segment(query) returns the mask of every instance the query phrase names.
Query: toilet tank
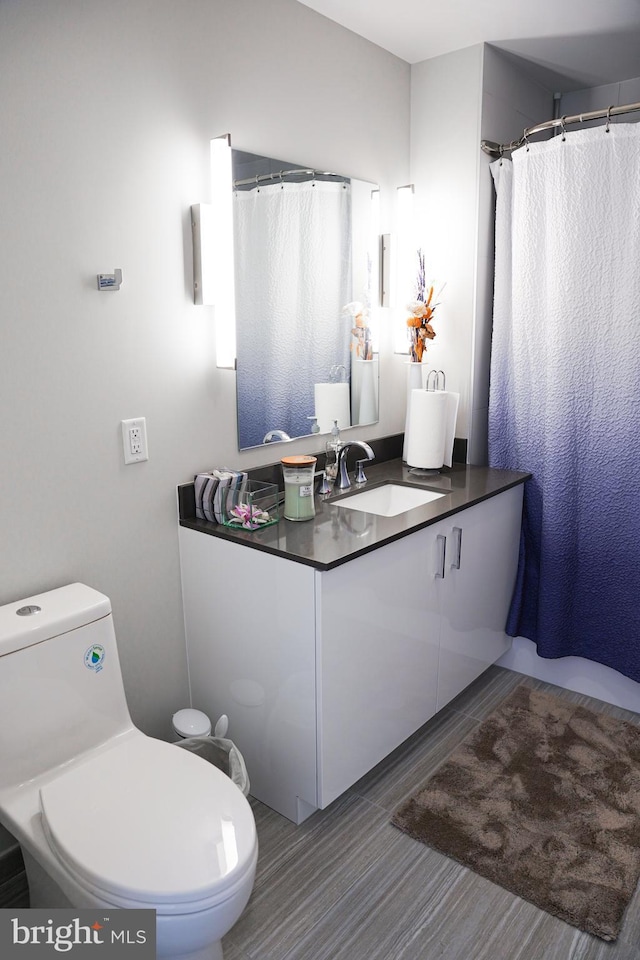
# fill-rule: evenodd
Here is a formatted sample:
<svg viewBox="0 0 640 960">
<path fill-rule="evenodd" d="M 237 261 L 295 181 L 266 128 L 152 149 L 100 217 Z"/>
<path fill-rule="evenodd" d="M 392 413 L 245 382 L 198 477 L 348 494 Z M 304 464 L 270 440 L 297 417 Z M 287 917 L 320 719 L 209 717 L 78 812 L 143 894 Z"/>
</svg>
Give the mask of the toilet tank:
<svg viewBox="0 0 640 960">
<path fill-rule="evenodd" d="M 76 583 L 0 607 L 0 790 L 15 786 L 63 764 L 132 728 L 123 686 L 109 598 L 83 584 Z"/>
</svg>

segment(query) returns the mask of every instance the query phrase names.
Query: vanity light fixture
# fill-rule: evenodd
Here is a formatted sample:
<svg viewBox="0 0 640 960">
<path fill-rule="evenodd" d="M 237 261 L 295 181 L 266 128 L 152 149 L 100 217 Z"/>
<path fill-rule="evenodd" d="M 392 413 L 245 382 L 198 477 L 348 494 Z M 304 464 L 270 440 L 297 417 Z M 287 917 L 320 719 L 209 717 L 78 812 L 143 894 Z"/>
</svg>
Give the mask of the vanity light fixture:
<svg viewBox="0 0 640 960">
<path fill-rule="evenodd" d="M 370 192 L 370 210 L 369 231 L 367 239 L 367 264 L 370 271 L 369 281 L 365 288 L 371 293 L 371 306 L 377 308 L 382 305 L 382 240 L 380 231 L 381 227 L 381 207 L 380 188 L 376 185 Z M 373 355 L 379 354 L 379 313 L 378 309 L 372 309 L 370 313 L 370 319 Z M 377 298 L 374 303 L 374 291 L 377 291 Z"/>
<path fill-rule="evenodd" d="M 413 206 L 414 184 L 397 187 L 396 214 L 397 228 L 395 234 L 382 234 L 380 238 L 380 306 L 390 308 L 395 307 L 397 298 L 407 299 L 405 273 L 407 257 L 407 248 L 412 243 L 413 225 Z"/>
<path fill-rule="evenodd" d="M 218 367 L 234 368 L 236 357 L 236 339 L 234 273 L 233 201 L 232 186 L 232 156 L 230 134 L 212 139 L 210 146 L 212 193 L 212 212 L 214 220 L 212 263 L 216 272 L 215 316 L 216 324 L 216 358 Z"/>
<path fill-rule="evenodd" d="M 416 249 L 414 214 L 414 184 L 407 184 L 397 188 L 396 199 L 397 246 L 395 275 L 396 283 L 396 302 L 394 306 L 401 308 L 415 296 L 414 289 L 416 274 L 415 264 L 416 258 Z M 394 352 L 406 354 L 408 349 L 405 310 L 399 309 L 397 320 L 394 324 Z"/>
<path fill-rule="evenodd" d="M 234 369 L 236 356 L 235 321 L 234 264 L 231 146 L 229 134 L 210 140 L 211 203 L 191 206 L 191 218 L 193 238 L 194 303 L 213 306 L 216 326 L 216 366 Z"/>
</svg>

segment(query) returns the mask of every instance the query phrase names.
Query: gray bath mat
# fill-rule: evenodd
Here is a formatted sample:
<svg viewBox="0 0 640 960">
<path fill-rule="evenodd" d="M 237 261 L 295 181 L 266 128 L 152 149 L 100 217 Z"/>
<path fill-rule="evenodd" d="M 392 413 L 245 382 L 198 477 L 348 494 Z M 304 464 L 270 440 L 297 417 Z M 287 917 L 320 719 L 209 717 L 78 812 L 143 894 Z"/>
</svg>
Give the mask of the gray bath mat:
<svg viewBox="0 0 640 960">
<path fill-rule="evenodd" d="M 609 941 L 617 938 L 625 909 L 640 877 L 640 728 L 545 693 L 521 685 L 459 746 L 433 777 L 396 811 L 391 822 L 401 830 L 542 909 L 587 932 Z"/>
</svg>

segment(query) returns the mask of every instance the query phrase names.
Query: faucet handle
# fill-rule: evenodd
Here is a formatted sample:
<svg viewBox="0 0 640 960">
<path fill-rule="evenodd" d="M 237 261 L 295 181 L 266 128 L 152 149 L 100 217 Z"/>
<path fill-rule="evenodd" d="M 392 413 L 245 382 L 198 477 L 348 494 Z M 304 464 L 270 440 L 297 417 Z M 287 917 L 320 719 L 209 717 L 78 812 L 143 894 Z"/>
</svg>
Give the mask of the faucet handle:
<svg viewBox="0 0 640 960">
<path fill-rule="evenodd" d="M 365 459 L 357 460 L 355 464 L 356 470 L 354 481 L 356 483 L 364 483 L 367 479 L 364 470 L 363 464 L 368 461 Z"/>
<path fill-rule="evenodd" d="M 327 476 L 326 471 L 319 471 L 314 474 L 314 478 L 319 476 L 321 479 L 317 492 L 321 495 L 327 494 L 331 492 L 332 488 Z"/>
</svg>

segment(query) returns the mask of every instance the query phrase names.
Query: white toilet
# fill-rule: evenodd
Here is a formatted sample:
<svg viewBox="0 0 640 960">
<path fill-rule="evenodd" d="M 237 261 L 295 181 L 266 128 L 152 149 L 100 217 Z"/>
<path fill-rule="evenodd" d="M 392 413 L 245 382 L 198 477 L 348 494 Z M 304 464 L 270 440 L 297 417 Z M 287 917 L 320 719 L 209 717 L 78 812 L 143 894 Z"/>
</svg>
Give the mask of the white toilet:
<svg viewBox="0 0 640 960">
<path fill-rule="evenodd" d="M 0 608 L 0 822 L 21 842 L 33 907 L 69 907 L 154 908 L 157 912 L 157 957 L 187 960 L 222 960 L 221 939 L 237 921 L 249 900 L 254 880 L 258 847 L 253 812 L 239 788 L 216 767 L 170 743 L 150 738 L 133 726 L 125 699 L 109 598 L 78 582 Z"/>
</svg>

